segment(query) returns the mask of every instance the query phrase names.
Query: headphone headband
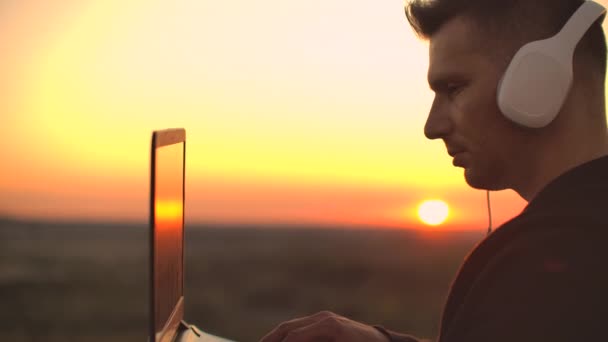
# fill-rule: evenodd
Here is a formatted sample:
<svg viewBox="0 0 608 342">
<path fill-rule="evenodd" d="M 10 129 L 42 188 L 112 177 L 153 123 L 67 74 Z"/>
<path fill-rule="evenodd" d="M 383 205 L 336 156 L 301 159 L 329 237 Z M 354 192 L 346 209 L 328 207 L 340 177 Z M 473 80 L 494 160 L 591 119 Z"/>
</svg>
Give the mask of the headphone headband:
<svg viewBox="0 0 608 342">
<path fill-rule="evenodd" d="M 601 5 L 593 1 L 585 1 L 575 12 L 560 31 L 555 37 L 559 40 L 563 42 L 565 46 L 572 47 L 573 52 L 578 43 L 596 20 L 606 13 L 606 9 Z"/>
</svg>

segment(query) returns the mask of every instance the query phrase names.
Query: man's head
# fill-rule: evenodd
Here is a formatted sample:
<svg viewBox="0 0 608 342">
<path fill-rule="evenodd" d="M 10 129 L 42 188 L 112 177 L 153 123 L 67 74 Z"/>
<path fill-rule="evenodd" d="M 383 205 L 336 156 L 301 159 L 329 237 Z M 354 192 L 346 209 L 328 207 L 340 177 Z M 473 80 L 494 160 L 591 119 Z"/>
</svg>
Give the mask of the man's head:
<svg viewBox="0 0 608 342">
<path fill-rule="evenodd" d="M 542 129 L 530 129 L 519 126 L 505 118 L 497 105 L 497 86 L 513 55 L 526 43 L 555 36 L 584 0 L 436 0 L 432 1 L 414 0 L 406 6 L 407 18 L 418 35 L 430 41 L 429 84 L 436 94 L 425 128 L 425 135 L 431 139 L 443 139 L 456 165 L 464 168 L 466 181 L 473 187 L 494 190 L 513 188 L 525 197 L 533 195 L 537 183 L 557 175 L 548 175 L 537 166 L 543 158 L 548 158 L 545 152 L 555 141 L 572 135 L 576 127 L 566 131 L 566 124 L 555 122 Z M 603 95 L 604 76 L 606 71 L 606 45 L 599 19 L 587 32 L 576 48 L 574 64 L 575 82 L 557 121 L 572 123 L 587 120 L 604 120 Z M 594 104 L 588 108 L 582 108 L 580 103 L 585 100 Z M 568 112 L 576 111 L 586 112 L 578 118 Z M 581 93 L 587 93 L 586 98 L 580 97 Z M 556 161 L 554 169 L 560 167 Z M 564 161 L 562 168 L 569 163 Z"/>
<path fill-rule="evenodd" d="M 450 20 L 457 17 L 463 17 L 477 30 L 476 35 L 471 37 L 494 58 L 499 65 L 506 67 L 511 58 L 520 47 L 529 42 L 550 37 L 556 34 L 564 25 L 576 10 L 583 4 L 585 0 L 430 0 L 412 0 L 406 7 L 406 16 L 415 32 L 422 38 L 430 39 Z M 579 44 L 577 51 L 579 57 L 583 57 L 597 68 L 595 72 L 606 73 L 606 43 L 599 19 L 589 30 Z"/>
</svg>

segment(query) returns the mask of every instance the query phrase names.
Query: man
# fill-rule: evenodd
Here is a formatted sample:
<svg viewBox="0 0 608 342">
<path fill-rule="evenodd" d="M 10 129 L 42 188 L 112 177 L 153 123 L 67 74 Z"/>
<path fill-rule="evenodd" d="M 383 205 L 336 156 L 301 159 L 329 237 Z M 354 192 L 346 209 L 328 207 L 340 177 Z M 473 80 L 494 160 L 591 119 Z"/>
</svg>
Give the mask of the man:
<svg viewBox="0 0 608 342">
<path fill-rule="evenodd" d="M 583 0 L 414 0 L 406 6 L 407 18 L 418 35 L 430 41 L 428 80 L 435 96 L 425 127 L 425 135 L 430 139 L 443 139 L 454 165 L 463 168 L 466 181 L 471 187 L 490 190 L 513 189 L 530 203 L 522 213 L 501 227 L 478 245 L 462 266 L 450 290 L 441 323 L 439 341 L 569 341 L 608 340 L 604 327 L 608 322 L 608 219 L 605 213 L 608 209 L 608 141 L 605 106 L 606 43 L 599 18 L 574 45 L 573 81 L 556 112 L 557 116 L 550 122 L 529 127 L 515 122 L 499 104 L 501 81 L 516 52 L 526 43 L 554 36 L 583 4 Z M 315 315 L 286 322 L 263 338 L 262 342 L 339 341 L 417 341 L 412 337 L 356 322 L 329 312 L 322 312 Z M 553 84 L 542 85 L 537 78 L 528 82 L 536 87 L 514 91 L 528 94 L 539 104 L 556 99 L 542 96 Z"/>
</svg>

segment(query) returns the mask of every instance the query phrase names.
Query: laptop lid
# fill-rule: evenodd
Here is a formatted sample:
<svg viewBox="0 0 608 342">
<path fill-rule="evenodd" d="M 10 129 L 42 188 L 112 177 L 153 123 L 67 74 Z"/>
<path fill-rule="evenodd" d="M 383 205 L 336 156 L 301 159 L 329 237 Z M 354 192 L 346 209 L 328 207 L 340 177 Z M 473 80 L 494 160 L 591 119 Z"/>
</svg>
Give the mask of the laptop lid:
<svg viewBox="0 0 608 342">
<path fill-rule="evenodd" d="M 149 248 L 150 252 L 149 273 L 149 292 L 150 296 L 149 321 L 149 340 L 156 342 L 173 341 L 178 333 L 178 329 L 184 315 L 184 221 L 185 163 L 185 129 L 169 129 L 153 132 L 151 148 L 150 201 L 150 221 Z"/>
</svg>

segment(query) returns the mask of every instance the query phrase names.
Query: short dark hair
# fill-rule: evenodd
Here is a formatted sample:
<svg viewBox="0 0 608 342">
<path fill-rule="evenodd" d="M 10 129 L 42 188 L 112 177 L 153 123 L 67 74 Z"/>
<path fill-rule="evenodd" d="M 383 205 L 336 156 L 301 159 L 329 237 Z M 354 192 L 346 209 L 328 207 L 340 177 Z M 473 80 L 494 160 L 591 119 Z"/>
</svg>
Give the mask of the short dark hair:
<svg viewBox="0 0 608 342">
<path fill-rule="evenodd" d="M 446 22 L 455 17 L 462 16 L 468 19 L 485 34 L 484 40 L 496 44 L 493 48 L 502 50 L 507 49 L 510 53 L 505 59 L 510 59 L 519 47 L 531 41 L 547 38 L 556 34 L 563 26 L 584 0 L 411 0 L 405 7 L 406 16 L 410 24 L 419 37 L 429 40 Z M 606 70 L 606 41 L 601 24 L 603 17 L 595 22 L 587 32 L 577 47 L 577 56 L 581 56 L 585 64 L 596 66 L 605 76 Z"/>
</svg>

